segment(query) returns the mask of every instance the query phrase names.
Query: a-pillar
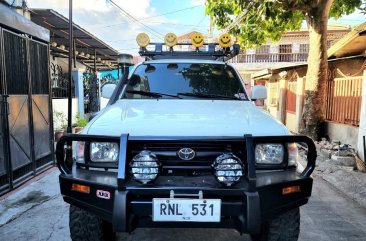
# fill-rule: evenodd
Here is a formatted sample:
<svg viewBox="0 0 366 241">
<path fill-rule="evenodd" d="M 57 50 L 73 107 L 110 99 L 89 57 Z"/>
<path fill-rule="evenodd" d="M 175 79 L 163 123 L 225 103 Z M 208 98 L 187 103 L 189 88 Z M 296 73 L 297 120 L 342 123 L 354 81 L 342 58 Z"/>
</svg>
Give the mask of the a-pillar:
<svg viewBox="0 0 366 241">
<path fill-rule="evenodd" d="M 358 140 L 358 150 L 359 156 L 364 162 L 366 161 L 364 157 L 364 146 L 363 139 L 366 135 L 366 69 L 364 72 L 362 86 L 362 96 L 361 111 L 360 122 Z"/>
<path fill-rule="evenodd" d="M 73 78 L 75 86 L 75 96 L 77 100 L 77 112 L 79 113 L 80 117 L 84 118 L 85 111 L 84 110 L 84 94 L 83 77 L 84 69 L 79 69 L 75 68 L 77 69 L 73 69 Z"/>
<path fill-rule="evenodd" d="M 304 78 L 299 78 L 301 77 L 297 78 L 297 82 L 296 99 L 296 132 L 299 133 L 302 116 L 303 109 L 304 95 Z"/>
</svg>

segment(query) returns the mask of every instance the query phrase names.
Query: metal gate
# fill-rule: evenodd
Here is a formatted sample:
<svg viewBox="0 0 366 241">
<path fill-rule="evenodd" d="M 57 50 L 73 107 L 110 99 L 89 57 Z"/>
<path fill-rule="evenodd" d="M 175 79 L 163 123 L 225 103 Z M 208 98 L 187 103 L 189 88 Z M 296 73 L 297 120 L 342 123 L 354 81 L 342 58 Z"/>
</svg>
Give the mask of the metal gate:
<svg viewBox="0 0 366 241">
<path fill-rule="evenodd" d="M 52 124 L 50 97 L 49 70 L 49 50 L 48 45 L 28 38 L 22 35 L 3 29 L 1 30 L 0 41 L 2 48 L 0 55 L 2 59 L 2 89 L 1 91 L 4 95 L 2 103 L 3 131 L 2 145 L 5 172 L 1 173 L 1 160 L 0 163 L 0 193 L 8 190 L 37 174 L 46 167 L 54 163 L 53 157 Z"/>
<path fill-rule="evenodd" d="M 99 80 L 96 75 L 95 70 L 94 70 L 90 68 L 86 68 L 85 72 L 83 74 L 84 95 L 84 109 L 86 114 L 98 112 L 100 109 L 100 100 L 99 93 L 100 87 Z"/>
<path fill-rule="evenodd" d="M 326 119 L 338 123 L 346 124 L 355 126 L 359 126 L 361 113 L 362 91 L 362 76 L 357 76 L 355 77 L 350 77 L 336 78 L 329 82 L 328 91 L 328 101 L 327 106 Z"/>
</svg>

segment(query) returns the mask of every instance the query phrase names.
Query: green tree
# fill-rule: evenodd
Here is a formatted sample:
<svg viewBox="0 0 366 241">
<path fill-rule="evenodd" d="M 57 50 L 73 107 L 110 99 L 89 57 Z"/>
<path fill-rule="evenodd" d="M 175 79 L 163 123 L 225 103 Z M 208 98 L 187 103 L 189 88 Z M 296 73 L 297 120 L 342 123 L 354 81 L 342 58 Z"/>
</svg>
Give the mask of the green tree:
<svg viewBox="0 0 366 241">
<path fill-rule="evenodd" d="M 303 20 L 306 20 L 309 30 L 310 42 L 308 64 L 308 69 L 306 77 L 305 98 L 305 103 L 300 132 L 308 135 L 314 139 L 318 139 L 319 129 L 324 121 L 325 115 L 326 86 L 328 77 L 327 46 L 327 25 L 329 17 L 339 18 L 343 15 L 347 15 L 353 12 L 362 5 L 362 0 L 252 0 L 207 0 L 206 13 L 212 16 L 215 24 L 222 29 L 232 25 L 229 32 L 238 38 L 238 42 L 245 48 L 257 47 L 269 40 L 278 41 L 285 32 L 292 30 L 299 30 Z"/>
</svg>

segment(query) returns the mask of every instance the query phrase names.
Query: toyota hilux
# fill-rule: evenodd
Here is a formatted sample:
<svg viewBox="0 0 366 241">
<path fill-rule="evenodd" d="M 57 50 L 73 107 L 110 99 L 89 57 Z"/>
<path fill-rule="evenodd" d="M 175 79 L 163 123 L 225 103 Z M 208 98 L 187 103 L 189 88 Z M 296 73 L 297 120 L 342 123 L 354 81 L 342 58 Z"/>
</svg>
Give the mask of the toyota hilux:
<svg viewBox="0 0 366 241">
<path fill-rule="evenodd" d="M 311 174 L 315 167 L 316 151 L 313 141 L 305 136 L 292 135 L 286 127 L 262 109 L 257 107 L 254 101 L 266 99 L 266 90 L 264 86 L 253 86 L 249 95 L 245 85 L 238 72 L 225 61 L 240 53 L 237 45 L 222 48 L 217 44 L 206 44 L 193 50 L 177 51 L 170 46 L 165 51 L 162 44 L 155 44 L 155 49 L 149 50 L 142 45 L 140 53 L 148 59 L 129 70 L 129 55 L 120 55 L 120 62 L 124 67 L 123 76 L 117 85 L 103 85 L 102 96 L 110 99 L 108 105 L 97 114 L 80 134 L 67 134 L 58 141 L 56 152 L 58 166 L 61 172 L 59 179 L 63 199 L 70 204 L 70 230 L 72 240 L 114 240 L 116 232 L 131 232 L 137 228 L 225 228 L 236 229 L 240 234 L 247 233 L 254 240 L 297 240 L 300 228 L 300 216 L 299 207 L 307 203 L 312 191 L 312 182 Z"/>
</svg>

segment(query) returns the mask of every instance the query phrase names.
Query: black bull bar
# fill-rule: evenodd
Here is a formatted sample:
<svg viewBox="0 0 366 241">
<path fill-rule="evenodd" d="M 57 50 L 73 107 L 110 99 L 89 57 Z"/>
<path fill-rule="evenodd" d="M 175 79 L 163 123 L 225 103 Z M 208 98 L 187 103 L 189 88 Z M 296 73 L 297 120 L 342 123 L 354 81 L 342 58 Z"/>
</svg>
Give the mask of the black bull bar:
<svg viewBox="0 0 366 241">
<path fill-rule="evenodd" d="M 257 210 L 260 214 L 260 209 L 257 182 L 257 175 L 256 171 L 258 167 L 255 162 L 255 145 L 260 144 L 272 143 L 274 144 L 305 143 L 307 147 L 307 165 L 299 176 L 301 179 L 308 180 L 315 167 L 316 157 L 317 157 L 315 144 L 308 136 L 259 136 L 245 135 L 242 137 L 153 137 L 149 136 L 145 137 L 136 137 L 123 134 L 119 137 L 90 135 L 72 134 L 67 134 L 61 138 L 57 144 L 56 152 L 57 164 L 61 172 L 60 183 L 62 178 L 72 180 L 72 142 L 114 142 L 119 144 L 119 155 L 116 187 L 114 195 L 114 202 L 111 216 L 101 214 L 99 215 L 112 222 L 116 231 L 124 231 L 129 230 L 127 216 L 128 211 L 126 204 L 120 205 L 127 202 L 127 194 L 132 191 L 126 189 L 126 183 L 128 180 L 128 153 L 136 146 L 142 143 L 146 144 L 173 143 L 234 143 L 241 143 L 246 155 L 247 167 L 245 171 L 245 175 L 248 185 L 245 191 L 247 210 L 247 227 L 241 230 L 252 232 L 258 232 L 260 228 L 260 218 L 255 217 L 259 215 L 250 210 Z M 84 207 L 84 206 L 74 199 L 64 195 L 65 201 Z M 310 194 L 312 180 L 306 185 L 310 185 Z M 88 207 L 89 211 L 95 211 Z M 255 206 L 248 206 L 257 203 Z M 164 191 L 162 187 L 160 193 Z M 222 191 L 228 191 L 228 187 L 226 189 Z M 158 191 L 155 186 L 154 190 Z M 151 190 L 146 192 L 151 193 Z"/>
</svg>

